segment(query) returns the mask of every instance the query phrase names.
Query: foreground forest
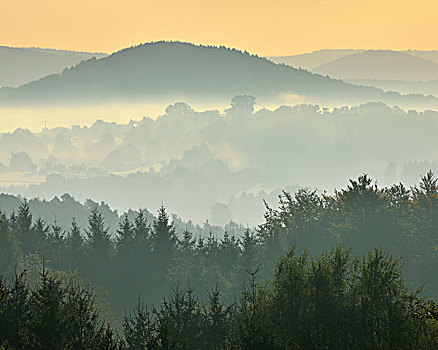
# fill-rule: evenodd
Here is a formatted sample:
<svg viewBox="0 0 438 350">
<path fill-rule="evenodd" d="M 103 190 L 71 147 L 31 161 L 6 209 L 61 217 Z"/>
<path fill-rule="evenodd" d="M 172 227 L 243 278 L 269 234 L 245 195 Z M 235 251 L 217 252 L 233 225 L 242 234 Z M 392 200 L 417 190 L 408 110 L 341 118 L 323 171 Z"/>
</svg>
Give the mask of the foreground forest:
<svg viewBox="0 0 438 350">
<path fill-rule="evenodd" d="M 90 211 L 87 227 L 80 228 L 73 217 L 71 229 L 66 232 L 55 222 L 49 223 L 33 217 L 26 199 L 11 215 L 1 214 L 0 223 L 0 287 L 6 294 L 1 303 L 0 340 L 11 349 L 49 348 L 54 349 L 112 349 L 300 349 L 304 348 L 387 349 L 432 349 L 438 345 L 438 307 L 427 298 L 436 299 L 438 294 L 438 241 L 438 181 L 430 171 L 414 187 L 408 188 L 401 183 L 381 189 L 365 174 L 333 194 L 321 194 L 303 187 L 294 194 L 285 192 L 280 196 L 278 209 L 267 206 L 264 223 L 255 230 L 247 229 L 241 237 L 229 232 L 219 239 L 213 233 L 207 237 L 196 237 L 188 230 L 178 235 L 164 206 L 159 208 L 157 218 L 151 223 L 140 210 L 133 219 L 124 216 L 114 238 L 97 207 Z"/>
</svg>

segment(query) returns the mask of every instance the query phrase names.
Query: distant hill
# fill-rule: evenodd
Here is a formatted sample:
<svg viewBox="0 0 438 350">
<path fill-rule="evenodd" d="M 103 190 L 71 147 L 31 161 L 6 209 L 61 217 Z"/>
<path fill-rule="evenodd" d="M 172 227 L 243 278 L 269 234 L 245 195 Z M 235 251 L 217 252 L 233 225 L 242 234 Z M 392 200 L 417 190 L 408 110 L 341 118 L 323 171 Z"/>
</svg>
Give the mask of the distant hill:
<svg viewBox="0 0 438 350">
<path fill-rule="evenodd" d="M 387 91 L 394 91 L 398 92 L 402 94 L 414 94 L 431 95 L 438 96 L 438 79 L 436 79 L 425 81 L 413 81 L 393 80 L 371 79 L 346 79 L 345 81 L 358 85 L 369 86 L 380 88 Z"/>
<path fill-rule="evenodd" d="M 353 84 L 380 88 L 386 91 L 394 91 L 403 94 L 417 94 L 438 96 L 438 79 L 431 79 L 436 76 L 436 65 L 432 64 L 434 62 L 438 64 L 438 50 L 423 51 L 417 50 L 395 51 L 374 51 L 346 49 L 342 50 L 327 49 L 299 55 L 269 57 L 273 62 L 289 64 L 294 67 L 301 67 L 305 69 L 338 78 Z"/>
<path fill-rule="evenodd" d="M 312 70 L 324 64 L 349 55 L 361 53 L 370 50 L 346 49 L 324 49 L 302 54 L 282 56 L 276 56 L 266 57 L 276 63 L 282 63 L 290 65 L 297 68 L 301 67 L 302 69 Z M 419 50 L 407 50 L 403 51 L 392 51 L 395 52 L 404 53 L 413 56 L 433 61 L 438 64 L 438 50 L 423 51 Z"/>
<path fill-rule="evenodd" d="M 66 51 L 49 49 L 27 48 L 17 48 L 0 46 L 0 88 L 5 86 L 14 87 L 39 79 L 50 74 L 59 73 L 66 68 L 77 64 L 81 61 L 94 57 L 101 58 L 107 54 L 82 52 Z"/>
<path fill-rule="evenodd" d="M 392 104 L 427 105 L 431 107 L 438 107 L 438 99 L 415 96 L 404 97 L 394 93 L 385 93 L 378 89 L 353 85 L 289 66 L 276 64 L 264 58 L 224 47 L 198 46 L 192 44 L 177 42 L 158 42 L 145 44 L 123 50 L 101 59 L 92 58 L 64 71 L 60 74 L 55 74 L 16 88 L 4 88 L 0 90 L 0 103 L 4 105 L 8 104 L 57 103 L 95 103 L 101 101 L 134 100 L 151 100 L 162 97 L 186 97 L 210 99 L 221 96 L 228 98 L 240 94 L 251 94 L 258 97 L 273 97 L 283 95 L 298 95 L 317 103 L 359 103 L 365 101 L 380 101 Z"/>
<path fill-rule="evenodd" d="M 403 52 L 376 50 L 371 50 L 345 56 L 321 65 L 313 69 L 313 72 L 339 79 L 375 79 L 416 81 L 429 80 L 438 78 L 438 63 Z"/>
<path fill-rule="evenodd" d="M 404 51 L 404 52 L 412 55 L 418 57 L 436 62 L 437 64 L 438 62 L 438 50 L 423 51 L 417 50 L 406 50 L 408 51 Z"/>
<path fill-rule="evenodd" d="M 354 53 L 362 52 L 361 50 L 343 49 L 335 50 L 337 49 L 323 49 L 325 50 L 320 50 L 309 53 L 299 54 L 300 55 L 280 56 L 267 57 L 271 60 L 276 63 L 284 63 L 296 68 L 301 68 L 311 70 L 323 64 Z"/>
</svg>

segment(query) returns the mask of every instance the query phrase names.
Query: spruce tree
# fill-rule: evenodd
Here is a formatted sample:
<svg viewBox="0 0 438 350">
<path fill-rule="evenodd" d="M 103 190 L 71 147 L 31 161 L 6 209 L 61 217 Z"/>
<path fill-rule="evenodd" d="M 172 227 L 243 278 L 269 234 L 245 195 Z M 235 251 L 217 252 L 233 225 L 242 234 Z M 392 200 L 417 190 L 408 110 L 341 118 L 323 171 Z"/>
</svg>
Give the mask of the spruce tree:
<svg viewBox="0 0 438 350">
<path fill-rule="evenodd" d="M 218 252 L 218 262 L 220 269 L 222 275 L 229 281 L 233 281 L 235 277 L 235 270 L 238 264 L 240 249 L 238 241 L 234 235 L 230 237 L 226 231 L 223 238 L 220 242 Z"/>
<path fill-rule="evenodd" d="M 193 238 L 193 234 L 186 229 L 183 233 L 182 238 L 178 240 L 178 248 L 174 256 L 170 269 L 169 276 L 171 280 L 177 283 L 183 283 L 188 284 L 191 286 L 198 287 L 200 278 L 199 274 L 195 273 L 194 270 L 198 267 L 199 263 L 197 261 L 196 252 L 195 254 L 196 239 Z"/>
<path fill-rule="evenodd" d="M 14 273 L 14 268 L 16 265 L 20 255 L 20 251 L 17 243 L 15 237 L 11 234 L 10 224 L 5 214 L 0 213 L 0 276 L 6 277 L 12 277 Z"/>
<path fill-rule="evenodd" d="M 6 343 L 11 349 L 26 349 L 25 342 L 26 338 L 21 335 L 20 331 L 25 325 L 29 316 L 29 288 L 26 281 L 25 271 L 19 275 L 16 274 L 10 285 L 3 284 L 3 290 L 6 294 L 2 307 L 2 313 L 0 313 L 0 342 Z"/>
<path fill-rule="evenodd" d="M 29 303 L 29 317 L 26 321 L 26 326 L 20 332 L 25 341 L 26 345 L 29 349 L 63 349 L 64 345 L 64 329 L 62 320 L 64 316 L 62 308 L 62 304 L 65 294 L 65 290 L 62 286 L 60 281 L 51 274 L 49 274 L 47 270 L 43 269 L 40 284 L 36 289 L 31 292 Z"/>
<path fill-rule="evenodd" d="M 125 314 L 123 322 L 123 331 L 126 344 L 128 350 L 133 350 L 154 349 L 158 348 L 158 344 L 156 344 L 152 316 L 143 303 L 139 300 L 133 311 L 128 314 Z"/>
<path fill-rule="evenodd" d="M 45 220 L 39 217 L 37 218 L 32 226 L 32 229 L 36 248 L 35 253 L 39 254 L 44 257 L 48 258 L 48 256 L 44 256 L 49 253 L 51 243 L 49 239 L 50 231 L 51 228 L 49 224 L 47 224 Z"/>
<path fill-rule="evenodd" d="M 87 267 L 91 277 L 100 285 L 104 284 L 107 278 L 108 274 L 110 260 L 113 254 L 113 243 L 109 234 L 109 228 L 105 227 L 104 218 L 97 208 L 94 208 L 89 215 L 88 224 L 88 228 L 86 232 L 88 248 Z"/>
<path fill-rule="evenodd" d="M 151 239 L 153 252 L 151 261 L 153 268 L 151 272 L 152 281 L 151 282 L 156 284 L 158 287 L 154 292 L 156 300 L 158 300 L 165 290 L 168 290 L 169 282 L 169 275 L 170 269 L 176 250 L 177 239 L 175 229 L 173 225 L 170 221 L 165 207 L 161 206 L 158 211 L 158 216 L 153 225 L 152 235 Z"/>
<path fill-rule="evenodd" d="M 47 233 L 47 237 L 45 246 L 44 253 L 42 254 L 44 258 L 48 259 L 49 265 L 53 268 L 57 270 L 64 268 L 66 256 L 65 255 L 66 252 L 65 247 L 65 235 L 63 230 L 56 221 L 50 225 Z"/>
<path fill-rule="evenodd" d="M 175 227 L 171 224 L 165 207 L 162 205 L 158 211 L 158 216 L 154 223 L 153 228 L 153 247 L 155 254 L 165 260 L 169 261 L 175 251 L 177 242 Z"/>
<path fill-rule="evenodd" d="M 17 215 L 15 220 L 14 218 L 17 237 L 18 237 L 24 255 L 30 253 L 34 253 L 37 249 L 37 242 L 32 229 L 32 215 L 30 209 L 29 202 L 25 198 L 19 206 Z"/>
<path fill-rule="evenodd" d="M 205 332 L 206 344 L 205 343 L 206 349 L 216 350 L 221 349 L 225 340 L 227 332 L 228 324 L 228 310 L 224 306 L 221 300 L 220 296 L 220 292 L 217 284 L 216 287 L 209 293 L 208 297 L 208 301 L 206 319 L 206 328 Z"/>
<path fill-rule="evenodd" d="M 117 235 L 116 246 L 118 256 L 123 256 L 131 254 L 135 243 L 134 238 L 134 234 L 135 234 L 133 226 L 129 219 L 127 215 L 125 215 L 122 222 L 120 222 L 119 227 L 117 231 Z"/>
<path fill-rule="evenodd" d="M 85 256 L 85 242 L 75 218 L 73 217 L 70 229 L 65 240 L 66 252 L 66 267 L 72 271 L 76 270 L 81 271 L 83 264 L 83 260 Z"/>
<path fill-rule="evenodd" d="M 143 210 L 140 209 L 136 217 L 135 217 L 133 230 L 135 239 L 135 245 L 141 247 L 141 249 L 151 250 L 151 229 Z"/>
</svg>

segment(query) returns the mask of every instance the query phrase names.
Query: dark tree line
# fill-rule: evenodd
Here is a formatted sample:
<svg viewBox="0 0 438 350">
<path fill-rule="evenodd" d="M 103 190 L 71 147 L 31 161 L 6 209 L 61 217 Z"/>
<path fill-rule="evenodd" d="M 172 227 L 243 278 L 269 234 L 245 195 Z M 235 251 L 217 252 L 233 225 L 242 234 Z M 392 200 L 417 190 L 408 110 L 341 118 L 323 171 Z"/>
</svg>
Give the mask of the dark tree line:
<svg viewBox="0 0 438 350">
<path fill-rule="evenodd" d="M 399 261 L 377 249 L 361 257 L 353 258 L 350 250 L 341 246 L 311 259 L 306 252 L 298 254 L 294 246 L 277 262 L 272 279 L 257 285 L 257 270 L 249 271 L 250 281 L 242 288 L 239 298 L 227 307 L 223 302 L 217 286 L 210 291 L 206 303 L 197 297 L 192 288 L 182 289 L 178 285 L 159 307 L 148 309 L 140 300 L 132 311 L 124 315 L 120 336 L 103 316 L 93 291 L 64 276 L 43 269 L 37 284 L 30 287 L 25 273 L 17 276 L 8 284 L 0 280 L 2 295 L 0 302 L 0 343 L 7 349 L 233 349 L 432 349 L 438 347 L 438 306 L 432 301 L 425 301 L 406 287 Z"/>
<path fill-rule="evenodd" d="M 414 290 L 424 283 L 426 296 L 435 298 L 438 293 L 437 263 L 438 253 L 438 181 L 431 172 L 421 178 L 419 185 L 409 189 L 401 184 L 381 189 L 365 174 L 332 195 L 303 188 L 293 195 L 285 192 L 280 198 L 279 209 L 267 207 L 265 222 L 255 230 L 247 229 L 240 238 L 228 232 L 220 240 L 214 236 L 195 237 L 188 230 L 178 236 L 165 208 L 161 207 L 155 222 L 149 222 L 141 210 L 132 221 L 126 215 L 120 223 L 115 237 L 111 236 L 101 213 L 96 208 L 90 212 L 87 229 L 81 229 L 73 218 L 70 230 L 65 233 L 56 222 L 49 224 L 33 217 L 26 199 L 11 216 L 0 215 L 0 275 L 5 277 L 1 284 L 3 313 L 0 318 L 6 325 L 2 337 L 11 348 L 36 348 L 51 341 L 37 338 L 40 333 L 55 337 L 61 331 L 66 338 L 61 348 L 81 348 L 67 329 L 67 317 L 83 317 L 72 310 L 75 299 L 89 297 L 84 303 L 84 317 L 92 319 L 89 334 L 93 341 L 136 349 L 195 349 L 372 348 L 430 348 L 436 345 L 436 307 L 433 302 L 425 303 Z M 108 299 L 117 316 L 115 328 L 100 314 L 86 283 L 108 290 Z M 21 269 L 40 271 L 41 275 L 31 278 L 32 271 L 16 276 Z M 139 299 L 137 307 L 123 318 L 124 310 Z M 381 249 L 395 256 L 402 256 L 404 265 L 384 254 Z M 54 329 L 44 330 L 46 317 L 51 317 Z M 109 347 L 89 343 L 82 348 Z M 84 282 L 71 282 L 76 273 Z M 41 272 L 41 258 L 47 268 Z M 41 306 L 52 301 L 59 304 Z M 23 312 L 23 320 L 15 319 Z M 117 329 L 121 335 L 121 340 L 113 329 Z M 172 289 L 171 296 L 163 301 Z"/>
</svg>

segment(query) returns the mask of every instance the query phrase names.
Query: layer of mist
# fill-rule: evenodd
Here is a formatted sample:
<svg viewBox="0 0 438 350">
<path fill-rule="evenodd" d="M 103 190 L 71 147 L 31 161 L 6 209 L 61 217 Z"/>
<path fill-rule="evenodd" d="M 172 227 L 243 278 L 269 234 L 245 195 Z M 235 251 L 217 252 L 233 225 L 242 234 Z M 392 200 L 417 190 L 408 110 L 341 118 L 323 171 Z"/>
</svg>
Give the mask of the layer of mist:
<svg viewBox="0 0 438 350">
<path fill-rule="evenodd" d="M 281 106 L 275 109 L 255 109 L 255 98 L 247 95 L 233 97 L 230 107 L 224 110 L 196 110 L 182 101 L 168 106 L 158 118 L 145 118 L 127 123 L 106 122 L 99 119 L 89 126 L 74 125 L 69 127 L 45 128 L 39 132 L 20 129 L 0 135 L 0 180 L 3 184 L 1 192 L 48 199 L 68 193 L 84 203 L 89 197 L 96 201 L 104 201 L 121 210 L 132 208 L 155 208 L 163 202 L 184 219 L 200 223 L 207 219 L 216 224 L 223 225 L 231 220 L 252 226 L 260 223 L 264 210 L 263 199 L 274 202 L 281 189 L 308 186 L 312 188 L 332 190 L 346 185 L 339 179 L 353 178 L 365 172 L 380 180 L 382 185 L 402 181 L 409 185 L 430 169 L 437 171 L 438 165 L 436 151 L 438 144 L 435 134 L 438 127 L 438 112 L 405 110 L 380 103 L 368 103 L 357 106 L 330 109 L 316 105 Z"/>
</svg>

